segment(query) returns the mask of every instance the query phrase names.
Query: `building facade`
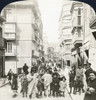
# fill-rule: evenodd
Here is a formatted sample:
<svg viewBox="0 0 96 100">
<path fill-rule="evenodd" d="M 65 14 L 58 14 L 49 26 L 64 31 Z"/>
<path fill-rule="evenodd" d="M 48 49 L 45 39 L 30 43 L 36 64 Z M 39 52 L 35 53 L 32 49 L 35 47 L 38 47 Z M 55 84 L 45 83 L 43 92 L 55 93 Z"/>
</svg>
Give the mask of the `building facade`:
<svg viewBox="0 0 96 100">
<path fill-rule="evenodd" d="M 83 38 L 84 30 L 83 31 L 84 22 L 84 18 L 83 7 L 83 3 L 81 2 L 73 2 L 71 8 L 70 13 L 71 11 L 72 17 L 72 31 L 71 29 L 72 37 L 72 41 L 73 45 L 72 52 L 72 59 L 73 59 L 72 63 L 75 64 L 76 67 L 80 66 L 79 65 L 83 66 L 83 62 L 82 64 L 83 60 L 82 55 L 83 51 L 82 53 Z"/>
<path fill-rule="evenodd" d="M 7 42 L 6 46 L 5 59 L 5 68 L 6 74 L 9 70 L 11 68 L 14 73 L 19 72 L 22 68 L 25 62 L 30 68 L 32 65 L 32 63 L 37 61 L 37 57 L 38 58 L 43 55 L 43 45 L 42 30 L 43 26 L 42 25 L 41 17 L 36 0 L 32 0 L 34 1 L 23 1 L 12 3 L 6 6 L 2 11 L 2 15 L 5 16 L 6 19 L 4 37 L 6 38 Z"/>
<path fill-rule="evenodd" d="M 59 20 L 60 22 L 60 30 L 59 28 L 60 36 L 59 34 L 60 45 L 61 51 L 60 49 L 61 57 L 64 61 L 64 65 L 72 66 L 71 65 L 71 53 L 72 41 L 71 26 L 72 26 L 71 23 L 71 15 L 70 11 L 71 5 L 71 1 L 70 3 L 66 2 L 65 2 L 62 7 L 61 15 Z"/>
<path fill-rule="evenodd" d="M 72 42 L 73 40 L 72 56 L 73 61 L 72 63 L 76 65 L 77 68 L 80 64 L 83 68 L 85 63 L 86 65 L 89 61 L 92 65 L 92 68 L 96 70 L 95 66 L 96 50 L 96 45 L 95 47 L 96 43 L 95 35 L 96 27 L 95 23 L 96 19 L 95 19 L 96 14 L 92 7 L 90 5 L 80 2 L 73 2 L 71 7 L 71 11 L 70 9 L 72 16 Z"/>
<path fill-rule="evenodd" d="M 86 4 L 84 4 L 84 12 L 87 12 L 83 14 L 85 14 L 85 22 L 84 20 L 85 24 L 84 22 L 85 27 L 84 42 L 84 52 L 86 53 L 86 57 L 89 63 L 90 62 L 92 64 L 92 68 L 95 70 L 96 70 L 96 65 L 95 67 L 96 63 L 96 60 L 95 62 L 96 56 L 96 13 L 92 7 Z"/>
</svg>

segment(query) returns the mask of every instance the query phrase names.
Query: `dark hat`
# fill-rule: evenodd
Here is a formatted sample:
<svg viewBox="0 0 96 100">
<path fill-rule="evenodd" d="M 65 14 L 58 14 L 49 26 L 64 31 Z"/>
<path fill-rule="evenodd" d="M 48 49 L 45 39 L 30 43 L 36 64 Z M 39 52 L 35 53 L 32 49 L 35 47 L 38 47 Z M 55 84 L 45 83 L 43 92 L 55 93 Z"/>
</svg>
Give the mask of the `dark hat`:
<svg viewBox="0 0 96 100">
<path fill-rule="evenodd" d="M 89 74 L 92 73 L 96 76 L 96 71 L 90 71 Z"/>
</svg>

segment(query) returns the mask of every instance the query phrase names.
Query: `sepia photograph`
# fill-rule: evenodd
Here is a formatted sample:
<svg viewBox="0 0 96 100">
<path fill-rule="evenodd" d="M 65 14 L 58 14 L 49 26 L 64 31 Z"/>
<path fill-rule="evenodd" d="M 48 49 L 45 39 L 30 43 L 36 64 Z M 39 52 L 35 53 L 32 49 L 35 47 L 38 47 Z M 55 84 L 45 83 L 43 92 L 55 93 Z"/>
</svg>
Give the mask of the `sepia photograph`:
<svg viewBox="0 0 96 100">
<path fill-rule="evenodd" d="M 62 0 L 25 0 L 23 1 L 18 1 L 10 3 L 4 7 L 0 13 L 0 100 L 58 100 L 96 100 L 96 42 L 96 13 L 94 9 L 88 4 L 83 2 L 78 1 Z"/>
</svg>

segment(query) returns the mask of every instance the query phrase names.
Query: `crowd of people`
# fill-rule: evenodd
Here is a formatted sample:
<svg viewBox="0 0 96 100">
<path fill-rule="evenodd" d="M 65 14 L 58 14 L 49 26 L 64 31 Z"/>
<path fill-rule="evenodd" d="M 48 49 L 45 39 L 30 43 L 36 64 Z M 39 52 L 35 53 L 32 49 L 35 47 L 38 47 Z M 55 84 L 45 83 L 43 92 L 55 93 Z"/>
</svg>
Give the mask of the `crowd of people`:
<svg viewBox="0 0 96 100">
<path fill-rule="evenodd" d="M 84 100 L 95 100 L 96 94 L 96 72 L 91 68 L 91 64 L 89 63 L 85 65 L 84 65 L 83 69 L 81 65 L 77 66 L 79 67 L 77 68 L 74 66 L 72 66 L 70 71 L 69 72 L 69 81 L 67 84 L 66 79 L 67 77 L 63 76 L 65 75 L 60 74 L 60 72 L 62 69 L 60 65 L 61 64 L 56 64 L 56 63 L 52 65 L 53 64 L 45 63 L 40 63 L 39 66 L 34 63 L 30 71 L 28 71 L 28 67 L 29 68 L 26 63 L 25 64 L 22 69 L 23 69 L 23 73 L 19 76 L 19 79 L 21 83 L 21 89 L 20 94 L 21 92 L 23 97 L 27 97 L 27 96 L 31 99 L 32 97 L 36 97 L 39 98 L 52 96 L 55 97 L 61 97 L 61 96 L 65 97 L 65 92 L 67 87 L 69 86 L 70 89 L 69 94 L 74 93 L 72 94 L 76 94 L 78 92 L 80 93 L 78 94 L 85 93 Z M 18 84 L 18 76 L 17 74 L 13 74 L 11 70 L 10 70 L 8 74 L 9 78 L 9 82 L 14 93 L 13 97 L 15 97 L 17 96 Z M 11 80 L 12 78 L 12 82 Z"/>
</svg>

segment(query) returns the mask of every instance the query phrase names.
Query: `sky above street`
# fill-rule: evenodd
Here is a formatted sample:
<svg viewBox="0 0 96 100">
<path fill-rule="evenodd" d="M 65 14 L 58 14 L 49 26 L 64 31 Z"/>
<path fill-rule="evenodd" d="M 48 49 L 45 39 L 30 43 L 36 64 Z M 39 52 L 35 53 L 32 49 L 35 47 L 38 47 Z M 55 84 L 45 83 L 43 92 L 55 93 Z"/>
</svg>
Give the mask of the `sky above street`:
<svg viewBox="0 0 96 100">
<path fill-rule="evenodd" d="M 43 24 L 43 32 L 47 34 L 48 38 L 48 41 L 51 42 L 58 42 L 58 35 L 59 35 L 58 31 L 59 27 L 59 23 L 57 22 L 59 22 L 59 18 L 61 13 L 62 3 L 64 1 L 68 1 L 66 0 L 38 0 L 38 3 L 42 18 Z"/>
</svg>

